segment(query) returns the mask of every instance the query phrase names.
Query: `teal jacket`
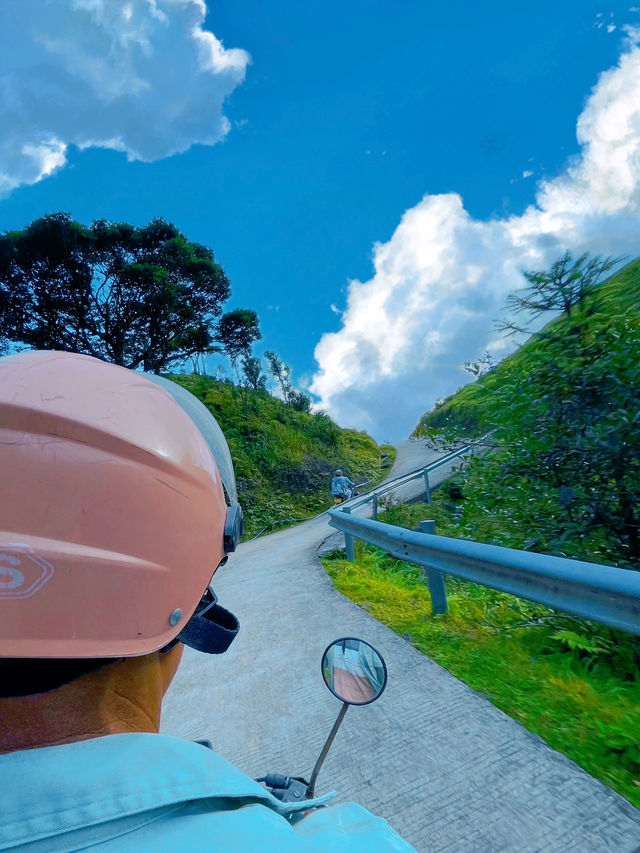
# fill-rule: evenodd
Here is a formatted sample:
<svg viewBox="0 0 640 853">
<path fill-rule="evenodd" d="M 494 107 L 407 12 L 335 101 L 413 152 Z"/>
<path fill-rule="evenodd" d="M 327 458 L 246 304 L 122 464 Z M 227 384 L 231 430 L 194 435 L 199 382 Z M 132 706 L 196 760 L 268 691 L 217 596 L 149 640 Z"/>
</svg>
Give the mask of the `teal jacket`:
<svg viewBox="0 0 640 853">
<path fill-rule="evenodd" d="M 355 484 L 346 476 L 337 476 L 332 478 L 330 490 L 330 494 L 333 496 L 346 496 L 349 494 L 350 490 Z"/>
<path fill-rule="evenodd" d="M 146 734 L 121 734 L 69 744 L 0 755 L 0 850 L 23 850 L 27 853 L 55 853 L 85 850 L 142 853 L 174 853 L 180 851 L 225 851 L 279 853 L 409 853 L 414 850 L 383 821 L 352 802 L 313 810 L 293 824 L 285 816 L 292 812 L 305 813 L 311 805 L 325 803 L 331 795 L 302 803 L 284 804 L 270 795 L 265 789 L 212 751 L 197 744 L 162 735 Z"/>
</svg>

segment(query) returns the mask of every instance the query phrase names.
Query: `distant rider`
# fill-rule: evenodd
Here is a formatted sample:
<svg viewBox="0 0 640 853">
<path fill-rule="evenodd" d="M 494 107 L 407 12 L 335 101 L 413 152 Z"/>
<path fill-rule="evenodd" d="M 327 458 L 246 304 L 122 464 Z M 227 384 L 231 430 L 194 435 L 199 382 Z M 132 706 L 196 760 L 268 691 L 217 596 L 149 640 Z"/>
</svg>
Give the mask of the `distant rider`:
<svg viewBox="0 0 640 853">
<path fill-rule="evenodd" d="M 337 469 L 331 482 L 330 493 L 334 498 L 338 498 L 343 501 L 348 500 L 352 495 L 352 491 L 355 487 L 355 485 L 348 477 L 344 476 L 341 469 Z"/>
</svg>

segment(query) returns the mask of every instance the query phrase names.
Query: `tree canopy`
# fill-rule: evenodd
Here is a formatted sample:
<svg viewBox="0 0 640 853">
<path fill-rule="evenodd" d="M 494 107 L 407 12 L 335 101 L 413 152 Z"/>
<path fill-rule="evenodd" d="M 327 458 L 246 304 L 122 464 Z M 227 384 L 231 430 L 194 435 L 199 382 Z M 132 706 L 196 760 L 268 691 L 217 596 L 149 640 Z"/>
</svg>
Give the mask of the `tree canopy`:
<svg viewBox="0 0 640 853">
<path fill-rule="evenodd" d="M 124 366 L 158 372 L 195 354 L 229 350 L 229 356 L 244 350 L 260 336 L 255 312 L 239 310 L 222 316 L 222 306 L 230 294 L 229 280 L 208 247 L 188 240 L 175 226 L 157 217 L 143 227 L 98 220 L 88 227 L 73 220 L 66 212 L 42 216 L 21 231 L 6 232 L 0 238 L 0 336 L 14 346 L 83 352 Z"/>
<path fill-rule="evenodd" d="M 252 343 L 261 338 L 257 313 L 248 309 L 237 309 L 222 316 L 218 324 L 218 339 L 223 345 L 225 351 L 234 364 L 242 356 L 248 357 Z"/>
</svg>

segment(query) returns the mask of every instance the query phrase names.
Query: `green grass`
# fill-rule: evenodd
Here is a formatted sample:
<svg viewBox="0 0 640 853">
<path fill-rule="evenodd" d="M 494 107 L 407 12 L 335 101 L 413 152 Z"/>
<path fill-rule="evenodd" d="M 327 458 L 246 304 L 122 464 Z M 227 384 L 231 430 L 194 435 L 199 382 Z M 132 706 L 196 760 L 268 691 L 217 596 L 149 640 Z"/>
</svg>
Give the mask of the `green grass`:
<svg viewBox="0 0 640 853">
<path fill-rule="evenodd" d="M 640 808 L 640 684 L 636 662 L 637 646 L 631 637 L 590 624 L 587 637 L 584 623 L 506 594 L 454 578 L 446 578 L 449 613 L 433 616 L 429 594 L 420 568 L 395 560 L 381 551 L 358 543 L 356 563 L 352 564 L 337 556 L 322 561 L 336 588 L 367 610 L 372 616 L 407 638 L 418 648 L 555 748 Z M 416 505 L 389 509 L 382 520 L 412 528 L 421 519 L 435 517 L 431 507 Z"/>
<path fill-rule="evenodd" d="M 218 421 L 228 441 L 234 463 L 239 499 L 245 514 L 245 538 L 249 538 L 264 528 L 282 529 L 296 519 L 307 518 L 327 509 L 332 503 L 329 493 L 330 480 L 334 470 L 340 466 L 355 483 L 371 479 L 375 484 L 386 476 L 395 456 L 395 448 L 388 446 L 379 447 L 367 433 L 341 429 L 324 413 L 310 414 L 296 410 L 265 392 L 254 392 L 201 375 L 175 375 L 170 377 L 196 395 L 210 410 Z"/>
</svg>

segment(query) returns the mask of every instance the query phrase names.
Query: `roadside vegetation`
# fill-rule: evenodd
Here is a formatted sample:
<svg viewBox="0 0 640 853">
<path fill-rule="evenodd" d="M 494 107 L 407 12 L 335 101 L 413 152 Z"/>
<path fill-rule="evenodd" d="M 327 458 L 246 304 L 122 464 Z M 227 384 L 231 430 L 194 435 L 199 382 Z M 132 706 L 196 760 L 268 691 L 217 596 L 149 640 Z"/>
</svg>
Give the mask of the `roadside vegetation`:
<svg viewBox="0 0 640 853">
<path fill-rule="evenodd" d="M 430 596 L 420 568 L 394 559 L 378 549 L 357 542 L 355 564 L 348 563 L 340 550 L 322 561 L 336 588 L 385 624 L 513 718 L 640 808 L 640 683 L 637 670 L 638 644 L 627 635 L 581 620 L 576 620 L 514 596 L 451 577 L 446 580 L 449 612 L 433 616 Z M 447 498 L 444 490 L 436 490 L 432 507 L 416 504 L 389 509 L 380 520 L 408 528 L 416 528 L 420 520 L 436 518 L 436 530 L 445 535 L 455 534 L 447 524 Z"/>
<path fill-rule="evenodd" d="M 512 355 L 422 417 L 413 435 L 442 447 L 495 430 L 486 444 L 488 455 L 475 461 L 459 473 L 458 482 L 462 496 L 455 511 L 459 535 L 515 547 L 640 569 L 640 261 L 635 261 L 604 283 L 588 289 L 582 300 L 532 337 Z"/>
<path fill-rule="evenodd" d="M 536 316 L 554 310 L 559 316 L 495 368 L 489 355 L 467 367 L 478 378 L 422 418 L 413 436 L 445 449 L 493 430 L 482 455 L 468 461 L 447 484 L 433 493 L 433 506 L 390 507 L 383 520 L 413 529 L 421 519 L 435 519 L 438 534 L 620 566 L 632 570 L 640 569 L 639 517 L 640 485 L 640 262 L 635 261 L 601 284 L 598 279 L 614 262 L 565 256 L 546 273 L 526 273 L 527 286 L 509 298 L 513 314 L 502 328 L 523 331 Z M 336 554 L 324 564 L 337 587 L 493 703 L 631 801 L 640 807 L 640 639 L 454 578 L 446 578 L 450 612 L 432 616 L 430 598 L 420 570 L 361 544 L 353 566 Z"/>
<path fill-rule="evenodd" d="M 257 390 L 194 374 L 169 377 L 196 395 L 213 413 L 228 440 L 235 468 L 239 498 L 245 513 L 245 538 L 249 538 L 263 529 L 280 529 L 288 523 L 315 515 L 332 505 L 329 489 L 332 474 L 338 466 L 356 483 L 370 481 L 374 485 L 386 476 L 395 454 L 393 446 L 380 446 L 366 433 L 341 429 L 323 412 L 311 414 L 270 395 L 265 389 Z"/>
</svg>

